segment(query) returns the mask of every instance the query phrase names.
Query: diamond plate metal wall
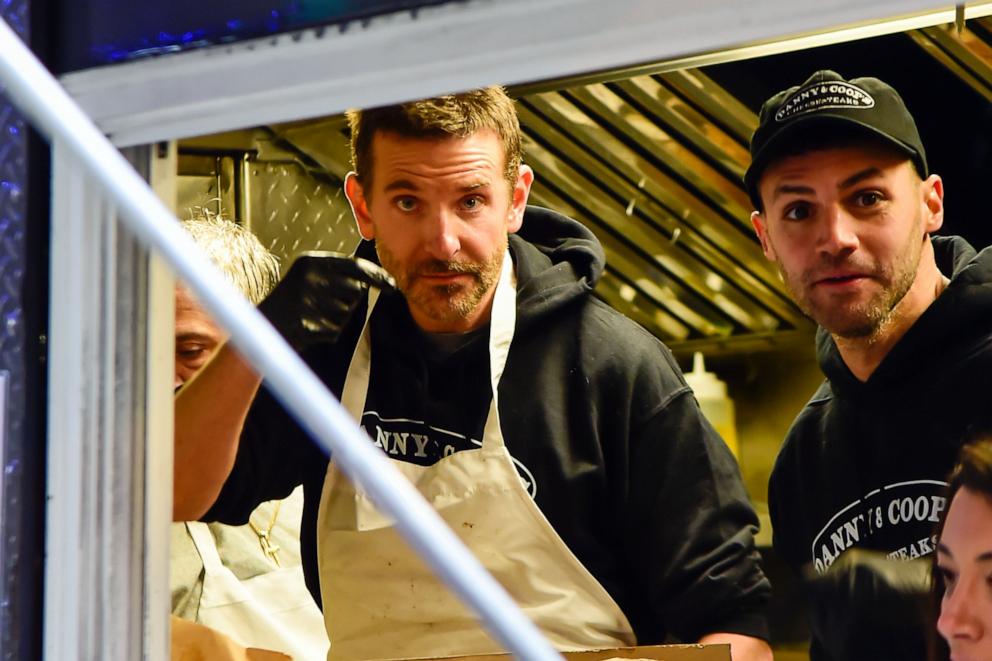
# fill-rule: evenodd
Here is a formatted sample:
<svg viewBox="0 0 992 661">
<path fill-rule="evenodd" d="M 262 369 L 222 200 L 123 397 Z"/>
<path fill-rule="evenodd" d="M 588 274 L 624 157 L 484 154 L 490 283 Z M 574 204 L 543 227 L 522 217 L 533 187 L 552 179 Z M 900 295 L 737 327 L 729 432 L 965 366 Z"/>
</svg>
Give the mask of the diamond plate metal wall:
<svg viewBox="0 0 992 661">
<path fill-rule="evenodd" d="M 247 182 L 247 197 L 251 206 L 244 218 L 261 242 L 280 259 L 281 270 L 285 273 L 296 255 L 307 250 L 326 250 L 349 253 L 358 245 L 359 237 L 351 211 L 340 184 L 336 182 L 323 182 L 311 176 L 295 163 L 273 162 L 255 162 L 250 164 L 250 175 Z"/>
<path fill-rule="evenodd" d="M 6 386 L 0 392 L 3 402 L 0 413 L 0 453 L 2 457 L 0 525 L 0 564 L 0 657 L 6 660 L 25 658 L 32 653 L 32 639 L 24 632 L 32 629 L 36 613 L 28 612 L 38 600 L 27 592 L 35 589 L 29 568 L 35 558 L 25 558 L 25 542 L 33 537 L 33 532 L 40 523 L 31 519 L 37 510 L 29 501 L 38 486 L 24 473 L 35 461 L 25 459 L 29 434 L 25 428 L 29 363 L 34 353 L 29 347 L 25 318 L 28 313 L 23 295 L 27 263 L 26 233 L 28 220 L 27 186 L 28 182 L 28 137 L 26 124 L 5 96 L 0 96 L 0 371 L 6 378 Z M 0 15 L 25 40 L 29 39 L 29 0 L 4 0 L 0 5 Z M 35 305 L 45 305 L 41 299 Z"/>
<path fill-rule="evenodd" d="M 305 166 L 299 154 L 291 155 L 267 145 L 265 140 L 250 142 L 241 134 L 238 145 L 245 151 L 222 150 L 219 146 L 208 147 L 200 144 L 194 151 L 180 149 L 177 206 L 179 217 L 188 217 L 198 207 L 244 223 L 279 260 L 282 273 L 286 272 L 297 255 L 305 251 L 322 250 L 351 253 L 360 240 L 352 213 L 344 194 L 342 181 L 337 174 Z"/>
</svg>

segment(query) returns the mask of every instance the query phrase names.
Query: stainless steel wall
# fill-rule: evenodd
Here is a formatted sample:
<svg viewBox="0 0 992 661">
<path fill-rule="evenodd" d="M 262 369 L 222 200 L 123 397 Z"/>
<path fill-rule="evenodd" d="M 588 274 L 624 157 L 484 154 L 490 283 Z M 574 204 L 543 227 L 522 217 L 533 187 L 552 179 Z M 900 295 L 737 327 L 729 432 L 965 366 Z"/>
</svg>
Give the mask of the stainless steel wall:
<svg viewBox="0 0 992 661">
<path fill-rule="evenodd" d="M 315 166 L 305 154 L 284 149 L 272 143 L 264 132 L 243 132 L 209 147 L 208 140 L 180 144 L 178 200 L 177 210 L 180 218 L 196 214 L 198 206 L 245 224 L 280 260 L 281 269 L 284 273 L 296 255 L 309 250 L 326 250 L 349 253 L 358 245 L 359 237 L 349 206 L 343 194 L 341 177 Z"/>
</svg>

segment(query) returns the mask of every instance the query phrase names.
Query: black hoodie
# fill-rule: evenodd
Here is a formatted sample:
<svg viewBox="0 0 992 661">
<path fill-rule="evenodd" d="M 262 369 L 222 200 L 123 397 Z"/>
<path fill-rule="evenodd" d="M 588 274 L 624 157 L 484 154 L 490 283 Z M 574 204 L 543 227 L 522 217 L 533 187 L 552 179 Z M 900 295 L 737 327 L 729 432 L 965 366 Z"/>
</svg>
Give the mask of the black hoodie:
<svg viewBox="0 0 992 661">
<path fill-rule="evenodd" d="M 510 236 L 509 245 L 517 273 L 517 324 L 499 390 L 501 426 L 507 447 L 539 508 L 575 555 L 606 588 L 629 618 L 641 644 L 662 642 L 669 633 L 687 642 L 717 630 L 767 638 L 764 608 L 769 592 L 752 540 L 757 523 L 732 456 L 703 417 L 671 354 L 657 339 L 591 295 L 605 265 L 603 250 L 592 234 L 575 221 L 543 209 L 529 207 L 520 234 Z M 490 402 L 486 333 L 480 332 L 463 346 L 441 350 L 416 327 L 401 296 L 384 296 L 372 315 L 372 384 L 362 423 L 372 439 L 395 459 L 431 464 L 446 453 L 477 446 Z M 320 604 L 316 562 L 315 521 L 327 461 L 267 393 L 262 393 L 249 415 L 235 468 L 207 519 L 242 524 L 257 503 L 285 495 L 302 481 L 306 498 L 300 546 L 309 587 Z M 365 312 L 362 308 L 337 344 L 308 354 L 310 364 L 338 396 Z M 431 428 L 430 442 L 396 443 L 396 435 L 408 430 L 398 419 L 422 421 Z"/>
<path fill-rule="evenodd" d="M 845 365 L 831 336 L 820 328 L 817 338 L 818 360 L 827 379 L 793 423 L 772 472 L 769 491 L 775 548 L 797 572 L 823 573 L 844 550 L 854 547 L 879 551 L 894 558 L 913 559 L 934 552 L 934 527 L 946 505 L 942 491 L 961 444 L 983 425 L 992 403 L 992 247 L 978 254 L 959 237 L 933 237 L 938 269 L 953 277 L 944 291 L 895 345 L 865 383 L 858 380 Z M 825 643 L 817 640 L 818 623 L 814 617 L 812 659 L 894 658 L 881 651 L 849 650 L 840 658 L 816 650 Z M 876 630 L 875 640 L 884 640 L 883 632 Z M 926 658 L 922 647 L 917 658 Z"/>
</svg>

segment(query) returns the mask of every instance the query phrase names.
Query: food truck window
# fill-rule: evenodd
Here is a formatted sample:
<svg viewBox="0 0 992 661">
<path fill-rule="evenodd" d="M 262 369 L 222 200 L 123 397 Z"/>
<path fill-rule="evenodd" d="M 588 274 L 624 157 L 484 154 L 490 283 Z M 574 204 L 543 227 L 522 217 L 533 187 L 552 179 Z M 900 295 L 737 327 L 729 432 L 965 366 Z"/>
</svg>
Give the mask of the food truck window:
<svg viewBox="0 0 992 661">
<path fill-rule="evenodd" d="M 773 458 L 790 422 L 822 379 L 813 357 L 813 327 L 789 300 L 772 266 L 762 257 L 748 221 L 750 206 L 739 178 L 748 162 L 747 143 L 763 99 L 821 68 L 834 68 L 846 76 L 874 75 L 894 84 L 917 117 L 932 170 L 943 175 L 952 191 L 944 233 L 962 235 L 977 247 L 992 244 L 992 231 L 983 220 L 982 181 L 992 166 L 992 21 L 975 18 L 959 32 L 950 25 L 705 66 L 598 75 L 512 87 L 524 132 L 525 159 L 538 173 L 530 201 L 562 211 L 588 225 L 606 249 L 608 268 L 595 294 L 644 326 L 667 344 L 688 371 L 694 351 L 705 352 L 709 368 L 726 380 L 737 405 L 736 431 L 742 468 L 752 496 L 762 509 Z M 287 267 L 296 253 L 310 249 L 351 250 L 359 240 L 340 186 L 349 168 L 346 125 L 338 115 L 180 140 L 179 145 L 179 211 L 201 205 L 226 205 L 226 212 L 250 227 Z M 775 612 L 776 641 L 780 646 L 802 648 L 803 615 L 789 600 L 788 576 L 771 558 L 768 563 L 779 588 Z M 771 544 L 766 518 L 760 544 Z"/>
<path fill-rule="evenodd" d="M 875 75 L 896 84 L 919 120 L 932 167 L 949 181 L 947 232 L 960 234 L 979 247 L 992 242 L 979 200 L 992 155 L 992 73 L 992 23 L 973 10 L 971 19 L 958 26 L 948 23 L 880 36 L 884 29 L 819 40 L 817 49 L 783 45 L 711 52 L 674 61 L 642 63 L 622 71 L 610 68 L 520 84 L 528 76 L 519 65 L 506 80 L 518 102 L 525 139 L 525 157 L 538 171 L 532 201 L 564 212 L 587 224 L 607 249 L 608 270 L 595 293 L 667 343 L 687 370 L 696 351 L 705 352 L 708 368 L 726 381 L 737 406 L 736 430 L 744 479 L 761 514 L 771 464 L 790 421 L 822 379 L 813 356 L 813 326 L 790 301 L 773 267 L 762 256 L 747 219 L 751 208 L 739 179 L 748 160 L 747 144 L 762 99 L 820 68 L 834 68 L 846 76 Z M 326 88 L 303 103 L 275 117 L 259 117 L 262 111 L 219 104 L 213 114 L 194 102 L 210 96 L 209 77 L 178 91 L 157 69 L 153 81 L 164 86 L 154 98 L 169 101 L 168 91 L 176 91 L 193 107 L 192 119 L 178 118 L 174 107 L 133 120 L 103 97 L 112 96 L 96 77 L 72 74 L 66 84 L 95 109 L 103 128 L 121 145 L 179 138 L 176 164 L 177 213 L 182 218 L 191 207 L 204 206 L 245 223 L 288 266 L 295 254 L 308 249 L 351 250 L 358 238 L 339 187 L 348 168 L 347 131 L 340 115 L 314 116 L 369 97 L 368 91 L 346 86 Z M 777 589 L 776 644 L 801 648 L 801 613 L 788 600 L 788 590 Z M 395 99 L 457 88 L 449 79 L 398 79 L 394 72 L 387 87 Z M 65 71 L 95 64 L 92 38 L 69 49 L 78 59 L 62 63 Z M 258 88 L 249 105 L 270 110 L 277 105 Z M 767 548 L 771 537 L 766 515 L 759 543 Z M 343 91 L 346 102 L 326 90 Z"/>
</svg>

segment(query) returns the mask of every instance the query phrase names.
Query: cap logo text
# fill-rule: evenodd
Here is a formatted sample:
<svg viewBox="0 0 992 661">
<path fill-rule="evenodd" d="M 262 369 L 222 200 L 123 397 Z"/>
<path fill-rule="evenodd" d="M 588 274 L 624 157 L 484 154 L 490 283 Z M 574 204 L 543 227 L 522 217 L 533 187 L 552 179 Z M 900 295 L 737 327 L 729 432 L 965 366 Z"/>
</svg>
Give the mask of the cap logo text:
<svg viewBox="0 0 992 661">
<path fill-rule="evenodd" d="M 796 116 L 826 109 L 866 109 L 874 107 L 875 101 L 873 97 L 862 89 L 846 82 L 834 81 L 824 81 L 815 83 L 797 90 L 785 101 L 775 115 L 775 120 L 781 122 Z"/>
</svg>

